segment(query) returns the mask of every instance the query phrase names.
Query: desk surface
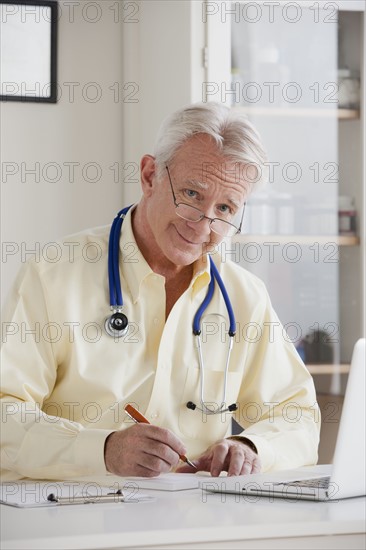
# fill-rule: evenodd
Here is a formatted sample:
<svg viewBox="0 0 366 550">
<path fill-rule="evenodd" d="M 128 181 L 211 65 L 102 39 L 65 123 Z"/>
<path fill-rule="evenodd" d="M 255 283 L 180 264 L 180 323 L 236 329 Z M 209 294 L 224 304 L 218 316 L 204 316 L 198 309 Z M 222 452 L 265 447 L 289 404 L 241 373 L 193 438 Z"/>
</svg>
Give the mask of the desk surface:
<svg viewBox="0 0 366 550">
<path fill-rule="evenodd" d="M 172 493 L 160 491 L 141 491 L 157 498 L 152 502 L 94 504 L 21 509 L 0 505 L 2 550 L 23 549 L 104 549 L 148 547 L 189 548 L 283 548 L 321 548 L 365 548 L 365 509 L 366 499 L 362 497 L 333 502 L 313 502 L 214 494 L 203 493 L 200 489 Z"/>
</svg>

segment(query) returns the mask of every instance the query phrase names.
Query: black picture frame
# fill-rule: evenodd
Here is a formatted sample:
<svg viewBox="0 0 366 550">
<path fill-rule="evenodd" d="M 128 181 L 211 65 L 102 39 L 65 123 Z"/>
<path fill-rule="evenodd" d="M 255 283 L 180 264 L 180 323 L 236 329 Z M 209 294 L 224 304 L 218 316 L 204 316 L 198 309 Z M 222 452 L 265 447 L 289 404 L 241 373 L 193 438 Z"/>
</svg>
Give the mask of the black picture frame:
<svg viewBox="0 0 366 550">
<path fill-rule="evenodd" d="M 58 21 L 58 0 L 0 0 L 0 23 L 3 28 L 13 15 L 21 21 L 12 20 L 12 26 L 2 33 L 2 50 L 9 52 L 10 48 L 14 48 L 14 60 L 5 57 L 5 52 L 2 61 L 2 78 L 0 74 L 0 101 L 42 102 L 51 103 L 57 103 L 57 43 Z M 40 39 L 36 34 L 36 29 L 31 24 L 32 20 L 37 23 L 36 15 L 40 16 L 38 22 L 42 20 L 44 35 L 49 47 L 45 53 L 44 59 L 34 59 L 34 67 L 40 67 L 43 61 L 44 70 L 47 74 L 44 83 L 35 81 L 29 84 L 30 88 L 26 86 L 27 82 L 21 79 L 22 75 L 31 72 L 33 59 L 29 59 L 27 64 L 19 49 L 19 36 L 23 33 L 28 33 L 27 37 L 28 41 L 35 42 Z M 20 80 L 7 80 L 7 67 L 11 67 L 10 73 L 19 75 Z M 51 8 L 47 10 L 48 18 L 44 16 L 44 8 Z M 31 12 L 33 7 L 35 11 L 33 18 Z M 14 32 L 14 41 L 10 39 Z M 2 8 L 6 4 L 10 7 Z M 49 27 L 50 37 L 47 33 Z M 48 59 L 49 61 L 49 74 L 48 71 Z M 14 61 L 14 66 L 9 62 Z M 11 93 L 13 84 L 13 93 Z"/>
</svg>

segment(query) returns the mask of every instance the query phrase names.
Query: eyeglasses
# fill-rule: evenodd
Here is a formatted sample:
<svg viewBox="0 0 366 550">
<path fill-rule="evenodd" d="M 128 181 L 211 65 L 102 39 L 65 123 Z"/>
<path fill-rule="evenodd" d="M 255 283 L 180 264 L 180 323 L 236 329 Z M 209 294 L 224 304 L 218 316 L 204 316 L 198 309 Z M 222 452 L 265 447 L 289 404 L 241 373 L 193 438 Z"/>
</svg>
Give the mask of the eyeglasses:
<svg viewBox="0 0 366 550">
<path fill-rule="evenodd" d="M 208 217 L 200 210 L 194 206 L 181 202 L 178 203 L 174 191 L 168 166 L 166 166 L 169 180 L 177 215 L 183 219 L 195 223 L 205 219 L 209 220 L 210 224 L 210 229 L 218 235 L 226 237 L 231 237 L 241 232 L 246 203 L 244 205 L 241 219 L 239 227 L 227 221 L 220 218 L 212 218 Z"/>
</svg>

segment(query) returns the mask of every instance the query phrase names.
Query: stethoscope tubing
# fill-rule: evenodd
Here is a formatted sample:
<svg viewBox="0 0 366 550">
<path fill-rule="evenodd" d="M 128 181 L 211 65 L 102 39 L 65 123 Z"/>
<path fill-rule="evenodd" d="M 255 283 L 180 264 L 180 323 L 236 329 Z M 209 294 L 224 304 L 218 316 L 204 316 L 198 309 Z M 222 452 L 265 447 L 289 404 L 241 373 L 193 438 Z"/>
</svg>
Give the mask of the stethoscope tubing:
<svg viewBox="0 0 366 550">
<path fill-rule="evenodd" d="M 111 309 L 121 309 L 123 305 L 123 301 L 120 278 L 119 265 L 119 257 L 120 235 L 123 221 L 127 213 L 131 206 L 128 206 L 119 211 L 113 221 L 110 233 L 108 249 L 108 271 L 109 285 L 110 305 Z"/>
<path fill-rule="evenodd" d="M 235 403 L 225 410 L 228 372 L 231 353 L 233 345 L 233 340 L 236 330 L 236 321 L 231 302 L 222 279 L 214 262 L 211 256 L 209 256 L 211 278 L 206 295 L 202 303 L 197 310 L 193 320 L 193 333 L 196 337 L 196 343 L 199 357 L 200 377 L 200 397 L 202 408 L 192 404 L 194 407 L 208 415 L 216 414 L 220 412 L 235 410 Z M 217 282 L 225 302 L 229 318 L 229 346 L 226 360 L 222 401 L 217 411 L 212 410 L 206 406 L 204 398 L 204 365 L 202 349 L 201 332 L 201 322 L 202 316 L 207 308 L 213 297 L 216 282 Z M 122 224 L 131 205 L 119 211 L 113 221 L 110 232 L 108 247 L 108 275 L 109 285 L 110 307 L 116 314 L 122 310 L 123 304 L 119 265 L 119 257 L 120 237 Z M 109 335 L 116 336 L 116 333 L 108 329 L 107 331 Z M 108 318 L 105 323 L 108 325 Z"/>
<path fill-rule="evenodd" d="M 212 258 L 210 255 L 210 262 L 211 270 L 219 286 L 224 299 L 229 317 L 230 322 L 229 331 L 229 336 L 231 337 L 235 336 L 236 330 L 236 324 L 235 317 L 230 299 L 227 292 L 224 284 L 215 264 L 214 263 Z"/>
<path fill-rule="evenodd" d="M 228 314 L 230 323 L 229 334 L 231 336 L 235 336 L 236 330 L 236 321 L 231 302 L 221 277 L 211 256 L 209 256 L 210 264 L 210 270 L 211 278 L 206 296 L 200 307 L 198 308 L 193 321 L 193 331 L 196 336 L 201 333 L 200 327 L 201 319 L 204 312 L 207 308 L 212 299 L 215 286 L 215 281 L 217 282 L 224 299 Z"/>
<path fill-rule="evenodd" d="M 193 320 L 193 334 L 197 336 L 201 334 L 201 327 L 200 327 L 202 315 L 207 308 L 212 299 L 215 288 L 215 278 L 212 271 L 212 263 L 210 269 L 211 274 L 211 278 L 206 296 L 196 313 Z"/>
<path fill-rule="evenodd" d="M 218 412 L 223 412 L 226 403 L 227 381 L 230 358 L 233 345 L 233 340 L 236 330 L 236 324 L 235 317 L 229 296 L 227 292 L 221 277 L 210 255 L 210 270 L 211 278 L 206 296 L 204 300 L 194 316 L 193 325 L 193 333 L 196 337 L 196 344 L 198 352 L 200 369 L 200 400 L 203 407 L 198 409 L 207 414 L 215 414 Z M 229 347 L 227 355 L 224 376 L 224 383 L 222 400 L 218 411 L 213 411 L 205 405 L 204 392 L 204 378 L 203 357 L 201 341 L 201 319 L 204 312 L 207 308 L 212 299 L 215 287 L 215 281 L 217 282 L 224 299 L 228 314 L 230 323 L 229 332 Z"/>
</svg>

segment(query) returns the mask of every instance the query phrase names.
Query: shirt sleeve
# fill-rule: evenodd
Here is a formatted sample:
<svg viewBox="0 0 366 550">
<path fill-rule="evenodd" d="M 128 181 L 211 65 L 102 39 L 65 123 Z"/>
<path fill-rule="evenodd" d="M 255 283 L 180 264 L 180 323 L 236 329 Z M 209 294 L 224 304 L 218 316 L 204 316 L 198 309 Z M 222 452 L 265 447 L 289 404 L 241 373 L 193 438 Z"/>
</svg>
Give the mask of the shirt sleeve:
<svg viewBox="0 0 366 550">
<path fill-rule="evenodd" d="M 286 469 L 316 464 L 320 429 L 320 414 L 312 378 L 286 333 L 272 307 L 267 293 L 264 288 L 266 302 L 262 319 L 256 325 L 261 327 L 259 339 L 249 345 L 246 369 L 238 400 L 239 406 L 235 416 L 238 423 L 245 429 L 240 435 L 244 436 L 255 445 L 262 463 L 262 471 Z"/>
<path fill-rule="evenodd" d="M 2 328 L 1 373 L 1 463 L 3 471 L 7 471 L 6 477 L 13 474 L 15 478 L 20 476 L 36 478 L 59 479 L 81 475 L 106 475 L 104 459 L 104 443 L 111 430 L 85 428 L 79 423 L 63 418 L 46 414 L 42 410 L 42 404 L 51 394 L 57 379 L 58 359 L 51 339 L 46 336 L 50 325 L 47 306 L 47 294 L 43 287 L 37 267 L 32 262 L 22 268 L 4 312 Z"/>
</svg>

